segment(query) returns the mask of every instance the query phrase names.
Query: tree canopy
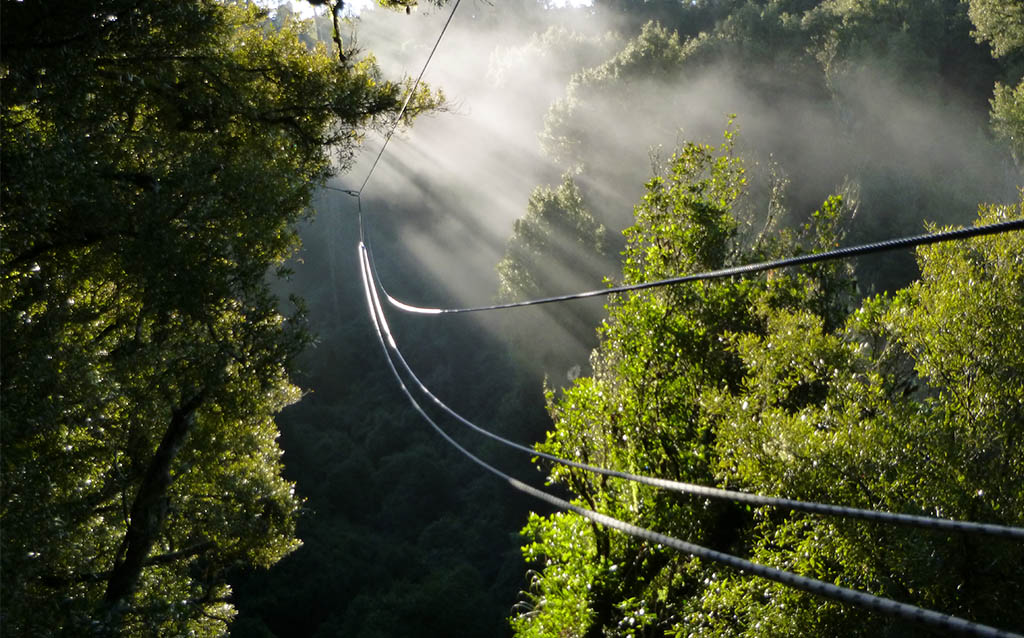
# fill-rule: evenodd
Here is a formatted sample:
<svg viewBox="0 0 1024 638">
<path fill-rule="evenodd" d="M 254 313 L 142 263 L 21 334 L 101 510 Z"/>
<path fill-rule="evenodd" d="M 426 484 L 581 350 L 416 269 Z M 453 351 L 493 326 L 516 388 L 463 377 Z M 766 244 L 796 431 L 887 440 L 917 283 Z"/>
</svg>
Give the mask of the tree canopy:
<svg viewBox="0 0 1024 638">
<path fill-rule="evenodd" d="M 88 3 L 2 2 L 2 197 L 2 407 L 3 630 L 10 635 L 221 635 L 233 615 L 226 572 L 236 565 L 269 565 L 299 546 L 293 531 L 300 500 L 282 475 L 274 414 L 300 396 L 288 377 L 291 358 L 308 342 L 299 307 L 286 311 L 268 289 L 267 277 L 297 246 L 293 224 L 304 215 L 314 187 L 337 167 L 347 167 L 365 129 L 393 123 L 408 85 L 383 80 L 371 58 L 342 63 L 324 47 L 306 48 L 294 23 L 275 29 L 260 10 L 242 3 L 105 1 Z M 406 118 L 437 105 L 437 98 L 422 88 L 410 103 Z"/>
<path fill-rule="evenodd" d="M 798 222 L 844 178 L 858 184 L 869 218 L 854 231 L 854 239 L 865 239 L 866 230 L 902 235 L 917 230 L 889 210 L 925 210 L 928 220 L 965 223 L 962 213 L 987 196 L 998 202 L 1014 195 L 1001 160 L 1013 150 L 1019 160 L 1019 106 L 1015 97 L 1022 70 L 1017 54 L 992 57 L 989 47 L 977 44 L 978 37 L 1012 51 L 1012 21 L 971 22 L 972 16 L 1012 13 L 1014 3 L 964 3 L 959 0 L 832 2 L 760 0 L 747 2 L 686 3 L 659 21 L 637 21 L 620 49 L 604 61 L 579 70 L 549 109 L 540 139 L 547 154 L 566 168 L 572 168 L 583 191 L 604 187 L 614 194 L 597 202 L 591 213 L 613 232 L 632 224 L 628 212 L 636 195 L 623 193 L 623 182 L 641 184 L 646 176 L 650 148 L 672 147 L 680 131 L 686 139 L 710 139 L 725 113 L 737 113 L 745 124 L 745 142 L 751 165 L 777 163 L 786 173 L 806 176 L 792 183 L 789 193 Z M 599 3 L 639 17 L 655 5 L 663 12 L 671 3 L 617 2 Z M 985 130 L 990 99 L 992 127 L 1001 141 L 995 144 Z M 870 282 L 890 287 L 907 282 Z"/>
<path fill-rule="evenodd" d="M 914 635 L 916 628 L 821 600 L 605 531 L 573 515 L 531 515 L 525 530 L 526 586 L 515 533 L 530 505 L 441 446 L 403 405 L 371 342 L 356 283 L 354 218 L 336 214 L 309 225 L 311 196 L 326 176 L 351 166 L 365 130 L 391 128 L 410 83 L 388 81 L 372 57 L 362 57 L 336 0 L 303 25 L 284 7 L 270 16 L 245 1 L 0 0 L 0 422 L 0 618 L 9 635 L 386 635 L 401 625 L 424 635 L 591 635 Z M 375 235 L 385 281 L 401 281 L 429 298 L 453 293 L 416 260 L 415 244 L 461 224 L 485 243 L 443 241 L 501 254 L 486 198 L 525 206 L 501 265 L 506 298 L 597 288 L 603 275 L 634 282 L 922 230 L 921 219 L 969 224 L 979 200 L 981 221 L 1022 215 L 1016 193 L 1024 133 L 1020 0 L 596 0 L 591 7 L 554 9 L 547 1 L 512 0 L 475 6 L 461 40 L 480 61 L 493 44 L 491 80 L 520 93 L 487 125 L 502 135 L 449 136 L 469 156 L 468 138 L 503 165 L 472 172 L 479 216 L 470 218 L 456 188 L 431 176 L 459 172 L 437 146 L 391 147 L 394 183 L 375 182 L 387 221 Z M 537 440 L 548 425 L 547 451 L 619 469 L 776 495 L 1021 525 L 1021 466 L 1020 236 L 1009 235 L 918 251 L 919 281 L 912 261 L 860 260 L 857 271 L 837 265 L 618 296 L 603 314 L 594 307 L 551 305 L 541 321 L 524 310 L 487 326 L 450 317 L 426 329 L 393 319 L 414 366 L 459 411 L 519 441 Z M 1005 542 L 701 501 L 555 468 L 548 479 L 586 506 L 771 565 L 1020 631 L 1021 549 Z M 381 67 L 418 64 L 440 25 L 439 16 L 407 31 L 366 18 L 359 31 L 380 38 Z M 539 135 L 552 163 L 527 173 L 515 158 L 535 140 L 512 117 L 533 127 L 556 94 Z M 578 381 L 543 404 L 537 368 Z M 678 141 L 712 139 L 732 111 L 747 130 L 718 146 Z M 439 105 L 440 95 L 423 89 L 413 96 L 406 119 Z M 333 213 L 355 200 L 321 191 L 316 202 Z M 281 290 L 306 294 L 310 305 L 276 298 Z M 515 468 L 495 445 L 483 444 L 488 457 Z M 519 588 L 526 588 L 509 629 L 506 616 Z M 407 180 L 428 197 L 398 197 Z"/>
<path fill-rule="evenodd" d="M 1017 0 L 1008 0 L 1004 2 L 995 2 L 991 0 L 970 0 L 969 5 L 969 14 L 976 28 L 973 34 L 979 42 L 986 42 L 990 44 L 994 56 L 1004 58 L 1014 58 L 1018 83 L 1015 88 L 1011 86 L 1014 79 L 1012 75 L 1008 79 L 1010 83 L 997 82 L 991 103 L 993 128 L 999 136 L 1010 144 L 1019 165 L 1024 159 L 1024 81 L 1021 77 L 1021 60 L 1024 55 L 1024 3 Z"/>
<path fill-rule="evenodd" d="M 836 262 L 755 277 L 712 281 L 619 295 L 611 301 L 594 358 L 594 373 L 548 401 L 554 425 L 539 450 L 618 470 L 763 494 L 901 512 L 1020 525 L 1024 522 L 1024 486 L 1020 379 L 1024 357 L 1015 337 L 1024 309 L 1023 235 L 1011 234 L 919 250 L 922 279 L 894 296 L 881 295 L 856 303 L 851 267 Z M 519 636 L 664 635 L 681 636 L 874 635 L 895 631 L 912 636 L 918 628 L 754 578 L 590 524 L 572 513 L 530 519 L 523 553 L 536 571 L 513 627 Z M 1015 566 L 1024 558 L 1020 544 L 733 505 L 665 492 L 555 466 L 548 479 L 569 489 L 578 503 L 632 523 L 776 567 L 1009 629 L 1019 629 L 1024 619 L 1012 601 L 1024 594 L 1024 582 Z M 850 214 L 840 197 L 829 198 L 801 230 L 752 233 L 744 222 L 745 172 L 728 136 L 721 148 L 687 143 L 649 183 L 629 229 L 623 274 L 625 282 L 640 282 L 835 246 Z M 979 224 L 1021 217 L 1023 204 L 982 208 Z"/>
</svg>

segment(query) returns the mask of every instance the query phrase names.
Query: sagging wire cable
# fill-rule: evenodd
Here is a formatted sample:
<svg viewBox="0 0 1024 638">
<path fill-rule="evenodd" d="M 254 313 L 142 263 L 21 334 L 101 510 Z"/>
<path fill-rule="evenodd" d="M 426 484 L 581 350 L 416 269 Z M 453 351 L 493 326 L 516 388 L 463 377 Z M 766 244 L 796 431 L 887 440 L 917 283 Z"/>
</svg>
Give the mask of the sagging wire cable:
<svg viewBox="0 0 1024 638">
<path fill-rule="evenodd" d="M 512 487 L 560 509 L 573 512 L 616 531 L 676 549 L 702 559 L 714 561 L 788 586 L 899 618 L 966 635 L 1003 638 L 1024 638 L 1020 635 L 931 610 L 839 586 L 759 564 L 645 529 L 576 505 L 521 482 L 478 458 L 452 439 L 425 411 L 402 380 L 388 349 L 389 342 L 404 368 L 430 398 L 463 423 L 484 434 L 528 453 L 579 468 L 667 488 L 714 498 L 726 498 L 753 503 L 769 498 L 776 505 L 809 511 L 806 506 L 823 507 L 833 511 L 846 510 L 842 515 L 864 518 L 886 515 L 907 524 L 913 519 L 926 519 L 925 528 L 951 524 L 980 526 L 978 531 L 1001 526 L 934 519 L 759 496 L 606 470 L 558 458 L 509 441 L 471 423 L 446 406 L 421 383 L 402 356 L 391 333 L 375 286 L 370 283 L 372 258 L 365 244 L 361 214 L 361 195 L 375 171 L 460 3 L 456 0 L 452 10 L 359 189 L 326 188 L 356 197 L 360 213 L 360 266 L 368 308 L 376 333 L 391 372 L 413 407 L 446 442 L 479 466 L 509 483 Z M 632 285 L 505 304 L 464 308 L 426 308 L 404 303 L 390 295 L 377 277 L 377 282 L 389 303 L 403 311 L 421 314 L 450 314 L 518 307 L 587 298 L 705 279 L 717 278 L 901 248 L 1023 228 L 1024 220 L 982 227 L 894 240 L 811 255 Z"/>
<path fill-rule="evenodd" d="M 443 439 L 471 461 L 516 489 L 561 510 L 573 512 L 605 527 L 657 544 L 669 547 L 701 559 L 716 562 L 790 587 L 904 620 L 924 624 L 943 631 L 986 638 L 1024 638 L 1019 634 L 883 597 L 829 583 L 749 561 L 745 559 L 643 528 L 579 506 L 524 483 L 492 466 L 464 448 L 439 426 L 416 399 L 404 382 L 395 365 L 387 344 L 394 343 L 376 288 L 371 285 L 370 263 L 365 245 L 359 244 L 360 267 L 368 311 L 374 326 L 374 330 L 390 370 L 400 388 L 412 406 Z"/>
<path fill-rule="evenodd" d="M 760 506 L 768 506 L 836 517 L 850 518 L 944 531 L 980 534 L 1013 539 L 1024 540 L 1024 528 L 997 524 L 983 523 L 859 508 L 785 498 L 765 496 L 642 475 L 604 468 L 559 457 L 521 444 L 494 433 L 470 421 L 438 398 L 417 376 L 402 353 L 392 333 L 387 330 L 387 341 L 394 358 L 415 386 L 438 407 L 463 425 L 478 433 L 515 450 L 559 464 L 597 474 L 682 493 L 719 500 L 726 500 Z M 379 285 L 379 276 L 368 258 L 370 286 Z M 365 245 L 359 251 L 366 252 Z"/>
<path fill-rule="evenodd" d="M 694 274 L 602 289 L 520 301 L 480 306 L 451 308 L 425 307 L 410 304 L 393 297 L 380 282 L 381 290 L 389 304 L 402 311 L 415 314 L 433 315 L 477 312 L 515 308 L 590 298 L 702 280 L 708 280 L 755 273 L 770 270 L 858 256 L 1006 232 L 1024 229 L 1024 218 L 986 225 L 940 232 L 923 234 L 840 248 L 828 251 L 726 268 Z M 369 259 L 374 263 L 371 250 Z"/>
<path fill-rule="evenodd" d="M 349 195 L 358 198 L 360 197 L 359 192 L 352 189 L 344 189 L 331 186 L 327 185 L 321 185 L 320 188 Z"/>
<path fill-rule="evenodd" d="M 983 523 L 858 508 L 784 498 L 765 496 L 653 477 L 599 467 L 559 457 L 521 444 L 494 433 L 472 422 L 446 404 L 431 391 L 414 372 L 402 353 L 393 335 L 388 332 L 388 343 L 395 358 L 417 388 L 437 406 L 465 426 L 480 434 L 515 450 L 559 464 L 614 478 L 622 479 L 650 486 L 713 499 L 727 500 L 761 506 L 770 506 L 837 517 L 852 518 L 939 530 L 972 533 L 1024 540 L 1024 528 L 997 524 Z M 371 267 L 370 277 L 376 282 L 376 276 Z"/>
</svg>

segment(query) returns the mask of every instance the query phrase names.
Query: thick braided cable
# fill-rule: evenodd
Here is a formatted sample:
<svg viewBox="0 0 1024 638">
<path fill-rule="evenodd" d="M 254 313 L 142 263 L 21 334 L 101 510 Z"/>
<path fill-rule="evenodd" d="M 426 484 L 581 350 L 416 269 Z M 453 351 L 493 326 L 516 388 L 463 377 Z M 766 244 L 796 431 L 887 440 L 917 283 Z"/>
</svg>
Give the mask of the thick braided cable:
<svg viewBox="0 0 1024 638">
<path fill-rule="evenodd" d="M 398 362 L 421 392 L 436 405 L 465 426 L 480 434 L 516 450 L 563 465 L 602 475 L 626 480 L 655 487 L 708 498 L 803 511 L 822 515 L 857 519 L 944 531 L 981 534 L 1020 540 L 1024 540 L 1024 528 L 995 524 L 955 520 L 928 516 L 897 513 L 759 495 L 647 476 L 599 467 L 559 457 L 518 443 L 496 434 L 472 422 L 457 412 L 432 393 L 414 372 L 403 355 L 393 335 L 388 330 L 386 338 Z M 372 263 L 370 267 L 371 286 L 380 281 Z"/>
<path fill-rule="evenodd" d="M 501 478 L 514 488 L 565 511 L 571 511 L 609 528 L 648 541 L 670 547 L 699 558 L 723 564 L 787 586 L 905 620 L 925 624 L 944 631 L 986 638 L 1024 638 L 1018 634 L 860 591 L 846 588 L 763 565 L 646 529 L 573 504 L 522 482 L 490 465 L 461 446 L 432 419 L 415 398 L 402 380 L 388 350 L 384 334 L 391 335 L 380 300 L 370 282 L 370 266 L 365 247 L 360 245 L 359 250 L 360 266 L 368 308 L 381 347 L 388 365 L 400 388 L 415 409 L 439 435 L 462 454 L 485 470 Z"/>
<path fill-rule="evenodd" d="M 569 510 L 607 527 L 629 535 L 673 548 L 700 558 L 720 563 L 751 574 L 820 596 L 847 603 L 886 615 L 928 625 L 941 630 L 965 635 L 1010 638 L 1024 638 L 1019 634 L 970 621 L 957 617 L 829 583 L 753 562 L 630 524 L 608 516 L 568 503 L 509 477 L 505 477 L 514 486 L 558 507 Z"/>
<path fill-rule="evenodd" d="M 391 305 L 405 312 L 431 315 L 464 313 L 506 309 L 590 298 L 702 280 L 708 280 L 826 261 L 853 257 L 943 242 L 951 241 L 1024 229 L 1024 219 L 1020 219 L 967 228 L 919 235 L 841 248 L 829 251 L 726 268 L 718 270 L 646 282 L 556 296 L 493 305 L 457 308 L 422 307 L 406 303 L 393 297 L 381 283 L 381 291 Z M 369 257 L 373 264 L 372 250 Z"/>
</svg>

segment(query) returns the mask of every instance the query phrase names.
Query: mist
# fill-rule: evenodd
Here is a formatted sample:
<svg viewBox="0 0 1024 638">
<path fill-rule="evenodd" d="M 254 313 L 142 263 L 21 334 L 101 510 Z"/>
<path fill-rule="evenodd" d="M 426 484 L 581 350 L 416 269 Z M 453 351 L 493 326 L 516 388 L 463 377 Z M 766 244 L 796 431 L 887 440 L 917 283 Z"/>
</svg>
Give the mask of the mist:
<svg viewBox="0 0 1024 638">
<path fill-rule="evenodd" d="M 494 301 L 498 285 L 495 268 L 534 188 L 557 185 L 566 172 L 574 176 L 594 217 L 607 226 L 611 257 L 549 273 L 551 289 L 566 292 L 603 287 L 598 272 L 616 280 L 622 230 L 632 223 L 632 209 L 656 168 L 685 140 L 718 145 L 732 115 L 740 132 L 738 149 L 750 170 L 752 198 L 745 204 L 757 215 L 765 213 L 769 174 L 785 175 L 789 225 L 802 222 L 827 196 L 852 183 L 861 198 L 849 241 L 870 241 L 922 231 L 925 223 L 970 224 L 980 202 L 1012 200 L 1020 176 L 1007 151 L 991 141 L 985 107 L 974 98 L 886 72 L 881 60 L 861 59 L 829 75 L 830 88 L 777 65 L 752 65 L 724 54 L 684 62 L 663 72 L 594 81 L 594 73 L 575 75 L 614 56 L 630 38 L 620 17 L 609 17 L 590 8 L 533 10 L 475 2 L 459 8 L 423 79 L 448 97 L 448 110 L 423 117 L 394 135 L 363 193 L 362 208 L 389 291 L 407 302 L 430 306 L 483 305 Z M 352 34 L 361 50 L 372 52 L 387 77 L 417 76 L 450 10 L 442 6 L 409 16 L 384 10 L 363 10 Z M 555 308 L 523 311 L 512 320 L 480 319 L 494 331 L 508 330 L 509 322 L 539 324 L 543 345 L 571 352 L 556 367 L 585 364 L 594 330 L 548 316 Z M 913 263 L 909 254 L 880 260 L 859 269 L 862 278 L 886 289 L 907 283 Z M 372 135 L 351 170 L 330 183 L 335 188 L 357 188 L 368 172 L 383 139 Z M 560 153 L 552 142 L 560 133 L 579 137 L 572 153 Z M 341 215 L 355 215 L 355 200 L 341 200 Z"/>
<path fill-rule="evenodd" d="M 515 220 L 525 214 L 529 196 L 537 187 L 559 185 L 566 168 L 543 153 L 538 138 L 549 104 L 562 94 L 571 74 L 585 62 L 595 64 L 612 53 L 619 40 L 607 34 L 611 27 L 580 11 L 550 9 L 554 24 L 563 27 L 544 36 L 547 24 L 522 24 L 503 15 L 499 8 L 477 3 L 461 7 L 422 80 L 433 88 L 443 90 L 449 102 L 446 111 L 418 118 L 410 129 L 399 129 L 391 139 L 361 197 L 363 215 L 384 282 L 392 294 L 411 303 L 429 306 L 481 305 L 495 302 L 498 289 L 496 266 L 502 257 Z M 445 8 L 413 16 L 378 10 L 364 11 L 357 25 L 358 46 L 374 54 L 386 77 L 417 76 L 448 14 Z M 510 316 L 481 316 L 478 322 L 493 334 L 506 333 L 515 325 L 530 324 L 546 343 L 572 352 L 570 365 L 584 365 L 593 342 L 593 327 L 551 320 L 544 309 L 523 309 Z M 318 217 L 306 233 L 305 243 L 330 240 L 333 250 L 349 250 L 351 236 L 341 240 L 334 215 L 355 216 L 355 198 L 321 197 Z M 349 172 L 332 179 L 330 186 L 341 189 L 358 188 L 367 175 L 383 141 L 380 135 L 367 138 L 364 150 Z M 601 276 L 571 277 L 573 270 L 557 287 L 565 291 L 601 287 Z M 587 270 L 612 274 L 606 262 Z M 568 49 L 572 56 L 555 56 L 552 47 Z M 600 311 L 600 302 L 588 304 Z M 567 44 L 559 36 L 574 40 Z"/>
<path fill-rule="evenodd" d="M 399 131 L 391 140 L 363 195 L 364 212 L 376 233 L 396 236 L 402 248 L 417 258 L 425 273 L 448 282 L 449 303 L 484 303 L 490 301 L 498 288 L 494 267 L 502 255 L 515 219 L 523 215 L 530 192 L 539 185 L 557 184 L 563 169 L 542 153 L 537 138 L 548 105 L 564 88 L 569 76 L 565 68 L 551 70 L 535 65 L 503 63 L 502 56 L 530 36 L 519 28 L 500 28 L 480 14 L 496 8 L 474 3 L 457 14 L 423 78 L 425 83 L 444 91 L 450 102 L 447 111 L 418 119 L 411 129 Z M 440 10 L 429 15 L 408 18 L 381 11 L 365 11 L 358 24 L 359 44 L 375 54 L 386 76 L 417 75 L 447 14 Z M 369 140 L 360 161 L 338 182 L 350 188 L 365 176 L 382 140 Z M 444 303 L 440 300 L 420 300 L 426 303 Z"/>
<path fill-rule="evenodd" d="M 651 154 L 666 157 L 683 139 L 719 143 L 730 114 L 735 114 L 743 152 L 751 165 L 773 161 L 790 179 L 791 206 L 797 216 L 808 213 L 847 179 L 866 182 L 860 231 L 871 236 L 870 226 L 897 215 L 919 229 L 924 222 L 970 223 L 979 202 L 1012 198 L 1019 175 L 1004 149 L 995 146 L 987 132 L 987 113 L 962 97 L 904 85 L 866 63 L 837 79 L 836 100 L 786 85 L 787 76 L 769 69 L 741 69 L 727 60 L 629 84 L 628 93 L 583 101 L 569 108 L 573 131 L 585 131 L 582 157 L 553 159 L 542 151 L 539 139 L 550 104 L 565 97 L 570 73 L 616 49 L 623 37 L 607 36 L 597 46 L 592 39 L 586 60 L 547 57 L 539 37 L 511 21 L 502 21 L 496 7 L 474 4 L 456 15 L 423 80 L 444 90 L 450 101 L 450 111 L 419 119 L 411 129 L 400 131 L 391 141 L 364 194 L 364 207 L 377 232 L 397 234 L 403 248 L 418 259 L 424 272 L 449 283 L 450 303 L 484 303 L 495 291 L 494 268 L 533 188 L 557 183 L 565 170 L 577 171 L 596 215 L 615 235 L 631 222 L 631 212 L 652 172 Z M 358 25 L 359 45 L 373 52 L 387 75 L 416 75 L 447 13 L 439 10 L 429 15 L 405 17 L 382 11 L 365 11 Z M 595 38 L 616 28 L 583 10 L 576 12 L 552 11 L 555 21 Z M 907 209 L 893 210 L 874 205 L 872 183 L 887 180 L 903 181 Z M 369 140 L 360 161 L 338 183 L 350 188 L 364 177 L 381 141 Z"/>
<path fill-rule="evenodd" d="M 971 224 L 979 202 L 1011 201 L 1021 177 L 1007 149 L 993 141 L 988 128 L 987 95 L 894 74 L 881 60 L 859 59 L 826 75 L 818 68 L 755 62 L 715 50 L 698 55 L 682 44 L 678 60 L 645 74 L 614 59 L 638 33 L 637 23 L 593 8 L 540 10 L 521 3 L 462 3 L 423 80 L 448 96 L 448 110 L 421 117 L 394 135 L 361 194 L 361 211 L 383 282 L 391 293 L 410 304 L 445 307 L 490 304 L 499 291 L 497 266 L 537 187 L 557 188 L 570 175 L 590 212 L 607 229 L 607 257 L 587 256 L 565 235 L 562 262 L 548 267 L 544 289 L 564 293 L 603 287 L 602 276 L 618 280 L 622 230 L 631 224 L 646 182 L 684 141 L 718 145 L 733 113 L 751 189 L 743 205 L 756 218 L 766 215 L 772 174 L 787 179 L 785 226 L 801 224 L 832 192 L 858 193 L 859 205 L 846 244 L 922 232 L 924 223 Z M 400 618 L 435 619 L 420 634 L 507 635 L 509 609 L 526 584 L 516 531 L 538 504 L 524 501 L 451 451 L 405 404 L 383 362 L 365 314 L 355 256 L 358 200 L 335 190 L 318 190 L 314 218 L 305 226 L 295 289 L 311 301 L 310 324 L 322 340 L 300 362 L 311 395 L 285 413 L 282 429 L 285 458 L 315 512 L 280 590 L 292 594 L 273 612 L 253 603 L 250 611 L 310 626 L 307 635 L 381 635 Z M 541 392 L 541 373 L 555 390 L 589 371 L 588 359 L 603 312 L 601 299 L 473 315 L 411 316 L 389 311 L 392 329 L 410 364 L 437 395 L 467 417 L 523 444 L 542 439 L 551 427 Z M 387 78 L 416 77 L 448 15 L 451 6 L 408 14 L 365 9 L 356 25 L 356 46 L 375 57 Z M 900 286 L 913 276 L 912 254 L 858 263 L 865 293 Z M 467 436 L 466 446 L 518 477 L 543 479 L 542 467 Z M 359 189 L 381 148 L 382 138 L 371 133 L 351 169 L 331 179 L 330 189 Z M 247 591 L 256 602 L 271 587 L 256 579 Z M 488 630 L 465 628 L 466 619 L 485 619 Z M 987 75 L 974 83 L 992 86 Z"/>
</svg>

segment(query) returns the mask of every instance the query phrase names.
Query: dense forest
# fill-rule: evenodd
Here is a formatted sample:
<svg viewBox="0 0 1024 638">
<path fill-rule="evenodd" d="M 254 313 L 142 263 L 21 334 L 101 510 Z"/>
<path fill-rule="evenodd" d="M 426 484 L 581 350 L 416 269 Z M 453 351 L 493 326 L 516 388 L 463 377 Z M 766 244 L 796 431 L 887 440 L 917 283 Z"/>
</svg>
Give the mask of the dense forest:
<svg viewBox="0 0 1024 638">
<path fill-rule="evenodd" d="M 657 636 L 936 635 L 935 629 L 782 586 L 555 510 L 485 473 L 431 432 L 401 394 L 383 358 L 363 298 L 356 244 L 367 236 L 388 291 L 413 303 L 454 306 L 513 301 L 665 278 L 933 230 L 1024 218 L 1024 1 L 1012 0 L 599 0 L 577 7 L 525 0 L 459 6 L 421 86 L 413 83 L 454 5 L 392 1 L 354 13 L 340 1 L 263 8 L 249 2 L 100 0 L 87 3 L 2 0 L 0 463 L 0 631 L 3 635 L 470 636 Z M 541 452 L 614 470 L 765 495 L 1024 528 L 1024 234 L 1011 232 L 907 251 L 501 312 L 431 317 L 387 313 L 403 354 L 430 389 L 463 416 Z M 458 441 L 490 463 L 585 508 L 768 566 L 1024 634 L 1024 542 L 965 533 L 919 529 L 706 499 L 609 478 L 515 452 L 437 417 Z M 398 129 L 377 165 L 381 139 Z"/>
</svg>

